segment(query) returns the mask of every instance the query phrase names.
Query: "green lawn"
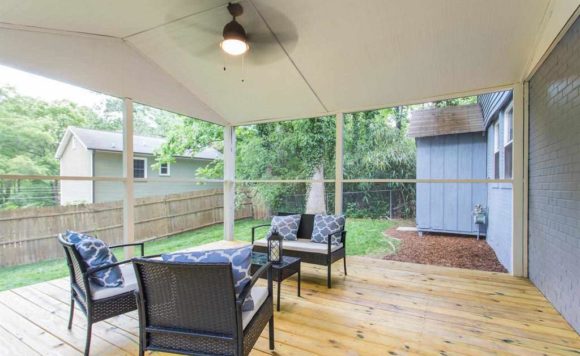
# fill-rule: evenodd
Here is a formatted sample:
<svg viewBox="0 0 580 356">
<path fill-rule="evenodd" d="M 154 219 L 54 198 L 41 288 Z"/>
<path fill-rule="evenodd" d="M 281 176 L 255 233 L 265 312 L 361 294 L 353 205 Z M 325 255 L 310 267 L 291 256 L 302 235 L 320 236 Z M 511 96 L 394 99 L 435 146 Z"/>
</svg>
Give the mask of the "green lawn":
<svg viewBox="0 0 580 356">
<path fill-rule="evenodd" d="M 383 232 L 395 224 L 385 220 L 361 219 L 347 219 L 347 255 L 384 255 L 392 252 L 396 245 L 396 240 L 384 236 Z M 64 260 L 60 259 L 31 264 L 11 267 L 0 268 L 0 291 L 67 276 L 68 271 Z M 179 250 L 223 239 L 223 225 L 216 225 L 205 228 L 146 243 L 144 252 L 148 255 L 157 254 Z M 253 220 L 249 219 L 237 221 L 235 227 L 236 240 L 251 241 L 251 227 L 265 222 L 261 220 Z M 123 257 L 122 249 L 115 252 L 120 261 Z M 266 228 L 259 230 L 261 236 L 266 233 Z"/>
</svg>

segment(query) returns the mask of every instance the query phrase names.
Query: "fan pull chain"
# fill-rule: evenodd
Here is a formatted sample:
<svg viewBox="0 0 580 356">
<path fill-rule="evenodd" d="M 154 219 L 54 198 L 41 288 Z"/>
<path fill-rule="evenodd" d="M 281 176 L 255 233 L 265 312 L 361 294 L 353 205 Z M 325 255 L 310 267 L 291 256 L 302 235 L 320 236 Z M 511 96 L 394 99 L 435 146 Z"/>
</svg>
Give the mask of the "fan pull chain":
<svg viewBox="0 0 580 356">
<path fill-rule="evenodd" d="M 241 82 L 244 83 L 245 81 L 245 54 L 246 53 L 242 54 L 242 77 Z"/>
<path fill-rule="evenodd" d="M 226 71 L 226 65 L 227 57 L 225 53 L 225 52 L 222 51 L 223 65 L 223 70 Z"/>
</svg>

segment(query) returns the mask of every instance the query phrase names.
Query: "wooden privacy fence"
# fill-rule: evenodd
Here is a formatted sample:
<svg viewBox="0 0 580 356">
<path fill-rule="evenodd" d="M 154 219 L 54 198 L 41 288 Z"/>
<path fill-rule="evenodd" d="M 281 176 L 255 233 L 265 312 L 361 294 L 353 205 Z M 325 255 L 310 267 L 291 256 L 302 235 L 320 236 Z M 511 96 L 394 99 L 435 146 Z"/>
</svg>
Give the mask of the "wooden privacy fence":
<svg viewBox="0 0 580 356">
<path fill-rule="evenodd" d="M 35 262 L 63 257 L 62 247 L 57 242 L 56 235 L 68 229 L 96 235 L 109 244 L 121 243 L 123 232 L 123 201 L 116 202 L 10 210 L 0 212 L 0 266 L 8 266 Z M 144 241 L 168 236 L 223 222 L 223 190 L 203 190 L 171 195 L 135 199 L 135 240 Z M 248 218 L 253 216 L 252 202 L 248 201 L 236 209 L 236 219 Z"/>
</svg>

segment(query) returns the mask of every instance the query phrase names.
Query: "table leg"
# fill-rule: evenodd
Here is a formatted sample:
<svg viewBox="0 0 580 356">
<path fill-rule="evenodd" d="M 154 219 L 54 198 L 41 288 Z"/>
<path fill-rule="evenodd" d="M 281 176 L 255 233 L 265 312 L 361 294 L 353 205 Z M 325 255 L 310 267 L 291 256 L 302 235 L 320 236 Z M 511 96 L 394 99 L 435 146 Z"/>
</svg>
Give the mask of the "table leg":
<svg viewBox="0 0 580 356">
<path fill-rule="evenodd" d="M 279 313 L 280 309 L 280 298 L 281 282 L 279 278 L 278 280 L 277 297 L 277 310 Z"/>
<path fill-rule="evenodd" d="M 299 266 L 298 275 L 298 283 L 297 294 L 299 298 L 301 295 L 301 269 Z"/>
</svg>

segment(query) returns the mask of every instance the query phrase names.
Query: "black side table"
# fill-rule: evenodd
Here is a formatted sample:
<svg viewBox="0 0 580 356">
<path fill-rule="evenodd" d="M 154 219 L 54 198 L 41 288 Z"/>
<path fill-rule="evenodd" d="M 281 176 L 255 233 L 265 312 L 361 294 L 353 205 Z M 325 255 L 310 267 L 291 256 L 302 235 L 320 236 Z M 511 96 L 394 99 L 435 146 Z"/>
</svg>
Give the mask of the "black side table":
<svg viewBox="0 0 580 356">
<path fill-rule="evenodd" d="M 272 264 L 272 279 L 278 283 L 277 292 L 277 311 L 280 311 L 280 287 L 282 281 L 297 273 L 298 275 L 297 294 L 300 298 L 301 282 L 301 262 L 300 258 L 287 256 L 283 256 L 283 261 L 278 264 Z M 268 262 L 266 253 L 256 252 L 252 252 L 252 265 L 251 269 L 253 275 L 260 267 Z"/>
</svg>

